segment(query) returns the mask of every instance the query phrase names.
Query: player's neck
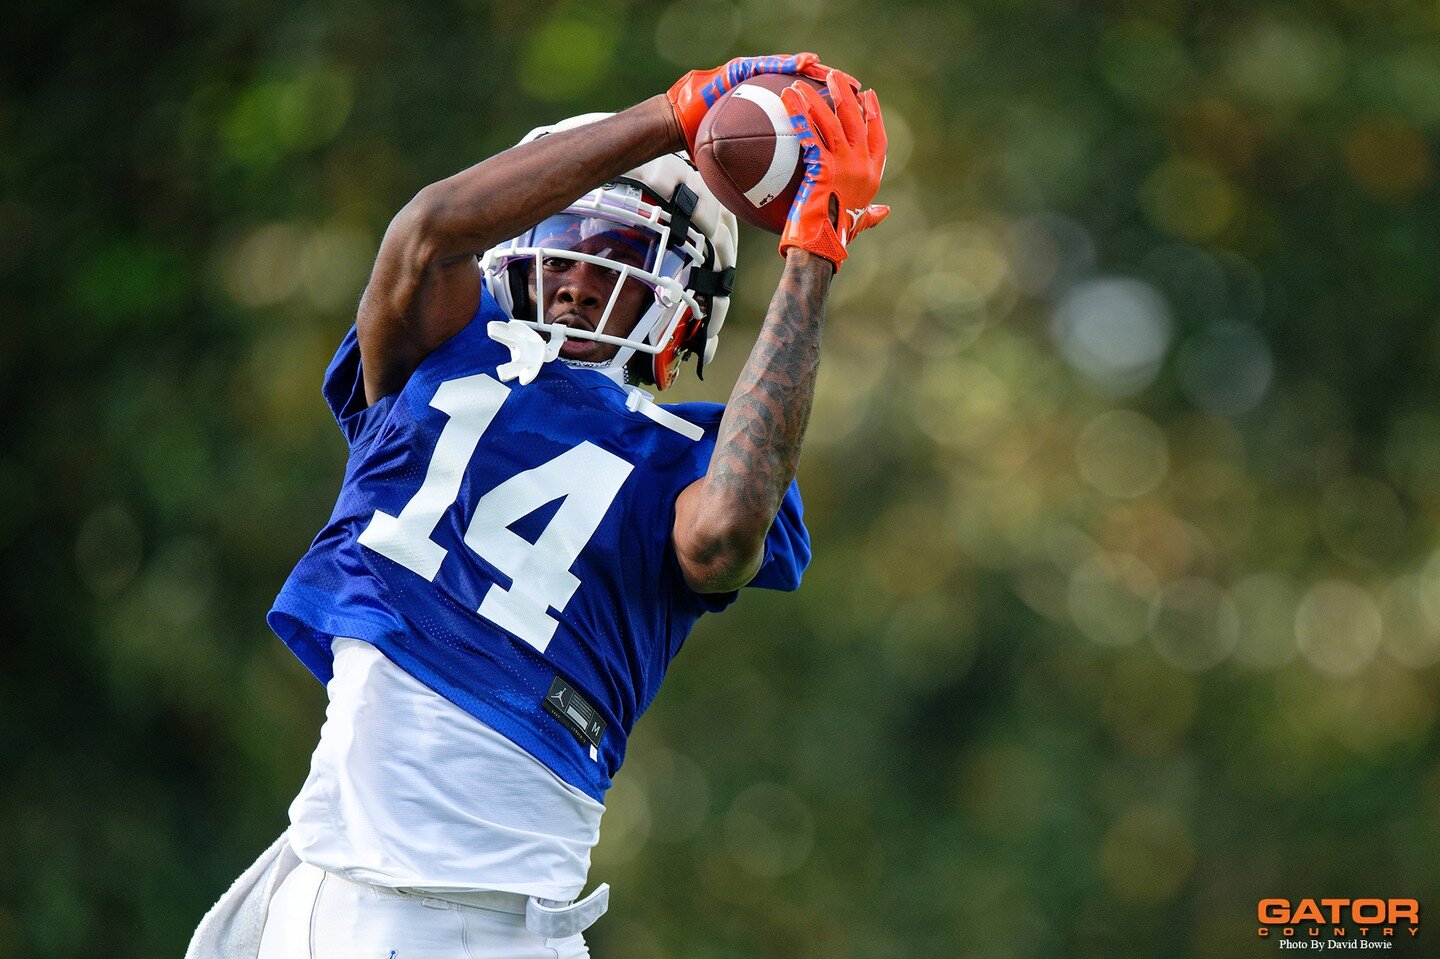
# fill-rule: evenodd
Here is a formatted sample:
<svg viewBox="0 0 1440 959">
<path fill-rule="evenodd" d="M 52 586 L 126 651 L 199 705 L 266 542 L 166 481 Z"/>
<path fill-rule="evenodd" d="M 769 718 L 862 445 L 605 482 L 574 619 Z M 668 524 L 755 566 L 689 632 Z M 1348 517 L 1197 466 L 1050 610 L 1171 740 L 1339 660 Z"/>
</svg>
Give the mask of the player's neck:
<svg viewBox="0 0 1440 959">
<path fill-rule="evenodd" d="M 573 369 L 583 370 L 604 376 L 616 384 L 623 387 L 628 385 L 628 379 L 623 365 L 617 365 L 609 363 L 601 364 L 594 364 L 583 362 L 566 360 L 561 357 L 561 362 Z"/>
</svg>

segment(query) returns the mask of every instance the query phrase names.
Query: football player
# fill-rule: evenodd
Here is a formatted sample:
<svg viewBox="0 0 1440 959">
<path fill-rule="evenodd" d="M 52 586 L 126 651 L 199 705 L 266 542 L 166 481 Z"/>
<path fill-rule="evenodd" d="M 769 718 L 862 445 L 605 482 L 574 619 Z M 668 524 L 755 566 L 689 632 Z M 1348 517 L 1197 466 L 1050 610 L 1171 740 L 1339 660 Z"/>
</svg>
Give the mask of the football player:
<svg viewBox="0 0 1440 959">
<path fill-rule="evenodd" d="M 516 147 L 423 190 L 389 224 L 353 326 L 326 372 L 323 391 L 351 450 L 335 512 L 282 588 L 268 623 L 327 688 L 329 705 L 308 778 L 290 809 L 291 827 L 200 924 L 190 956 L 258 954 L 262 959 L 588 956 L 582 933 L 606 908 L 607 886 L 581 898 L 610 780 L 622 763 L 628 736 L 698 616 L 726 608 L 744 585 L 794 591 L 811 554 L 794 477 L 813 395 L 827 290 L 854 237 L 889 212 L 874 204 L 887 145 L 876 95 L 809 54 L 737 59 L 716 70 L 690 72 L 668 92 L 615 115 L 589 115 L 535 131 Z M 759 72 L 803 75 L 829 84 L 834 109 L 802 81 L 781 95 L 805 149 L 806 177 L 779 243 L 786 266 L 762 329 L 728 404 L 659 405 L 637 383 L 667 388 L 687 355 L 702 369 L 712 359 L 734 279 L 736 224 L 685 158 L 707 109 L 729 88 Z"/>
</svg>

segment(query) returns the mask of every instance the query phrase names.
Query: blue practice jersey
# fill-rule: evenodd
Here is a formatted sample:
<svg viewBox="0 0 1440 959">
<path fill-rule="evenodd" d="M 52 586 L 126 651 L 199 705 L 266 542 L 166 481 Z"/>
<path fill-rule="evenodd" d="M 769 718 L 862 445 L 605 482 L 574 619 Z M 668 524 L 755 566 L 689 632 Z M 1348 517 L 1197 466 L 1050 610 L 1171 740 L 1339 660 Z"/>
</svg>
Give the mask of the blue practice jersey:
<svg viewBox="0 0 1440 959">
<path fill-rule="evenodd" d="M 352 327 L 327 371 L 323 393 L 351 447 L 344 482 L 332 517 L 289 577 L 268 617 L 271 627 L 323 683 L 332 676 L 331 637 L 350 636 L 367 641 L 424 684 L 520 745 L 570 784 L 601 800 L 623 758 L 628 733 L 653 699 L 669 664 L 700 614 L 728 606 L 736 594 L 698 595 L 686 586 L 671 542 L 676 497 L 708 468 L 723 407 L 708 402 L 659 406 L 594 371 L 548 362 L 530 385 L 501 382 L 495 368 L 511 359 L 508 348 L 488 338 L 487 322 L 506 319 L 487 291 L 473 320 L 423 361 L 402 390 L 366 407 L 356 333 Z M 792 483 L 767 539 L 764 563 L 751 586 L 794 591 L 811 554 L 798 491 Z"/>
</svg>

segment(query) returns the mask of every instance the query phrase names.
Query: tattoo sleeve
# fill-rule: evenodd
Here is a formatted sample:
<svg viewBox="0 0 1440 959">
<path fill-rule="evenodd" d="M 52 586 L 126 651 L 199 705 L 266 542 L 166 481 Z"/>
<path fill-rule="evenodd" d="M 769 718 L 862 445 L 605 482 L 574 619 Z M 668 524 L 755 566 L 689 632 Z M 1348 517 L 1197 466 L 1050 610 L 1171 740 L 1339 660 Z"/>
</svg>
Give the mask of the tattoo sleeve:
<svg viewBox="0 0 1440 959">
<path fill-rule="evenodd" d="M 756 343 L 728 402 L 707 476 L 707 496 L 728 513 L 730 520 L 762 541 L 797 470 L 804 433 L 810 416 L 819 361 L 824 310 L 833 273 L 830 262 L 797 249 L 791 251 Z"/>
</svg>

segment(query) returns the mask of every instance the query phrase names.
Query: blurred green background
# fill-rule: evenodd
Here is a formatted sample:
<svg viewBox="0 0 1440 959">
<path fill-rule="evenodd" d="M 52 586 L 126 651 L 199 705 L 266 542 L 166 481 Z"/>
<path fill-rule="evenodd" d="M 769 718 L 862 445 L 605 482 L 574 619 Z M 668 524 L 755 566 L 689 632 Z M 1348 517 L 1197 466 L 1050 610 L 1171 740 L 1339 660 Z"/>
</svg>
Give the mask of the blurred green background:
<svg viewBox="0 0 1440 959">
<path fill-rule="evenodd" d="M 318 395 L 322 369 L 347 325 L 387 220 L 418 188 L 502 149 L 540 121 L 633 103 L 734 54 L 813 48 L 880 90 L 891 134 L 886 224 L 858 242 L 835 288 L 817 405 L 801 472 L 817 557 L 798 595 L 754 594 L 692 635 L 614 787 L 593 875 L 615 886 L 614 908 L 590 935 L 596 957 L 1239 957 L 1279 951 L 1254 935 L 1258 897 L 1407 896 L 1440 908 L 1440 536 L 1440 311 L 1435 142 L 1440 129 L 1440 5 L 1396 0 L 830 2 L 787 0 L 382 3 L 132 0 L 102 5 L 42 1 L 8 8 L 0 35 L 0 546 L 7 633 L 0 650 L 0 957 L 177 957 L 204 909 L 281 828 L 320 727 L 324 692 L 266 630 L 262 613 L 333 503 L 345 448 Z M 745 234 L 739 296 L 708 384 L 687 373 L 678 398 L 726 398 L 780 267 L 770 236 Z"/>
</svg>

